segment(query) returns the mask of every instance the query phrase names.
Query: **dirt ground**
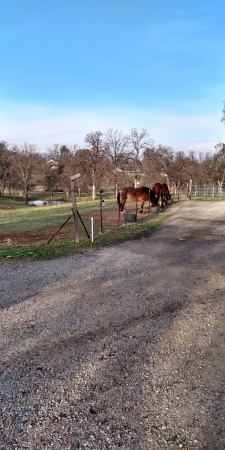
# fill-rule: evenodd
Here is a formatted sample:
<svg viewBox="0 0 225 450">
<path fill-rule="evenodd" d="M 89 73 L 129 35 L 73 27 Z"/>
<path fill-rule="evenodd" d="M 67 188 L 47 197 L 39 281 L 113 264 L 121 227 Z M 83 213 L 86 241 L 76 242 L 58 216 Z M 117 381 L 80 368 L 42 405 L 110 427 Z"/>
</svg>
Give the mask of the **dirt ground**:
<svg viewBox="0 0 225 450">
<path fill-rule="evenodd" d="M 59 260 L 28 263 L 7 262 L 0 266 L 1 288 L 1 312 L 0 321 L 3 346 L 0 367 L 2 386 L 1 404 L 3 413 L 2 418 L 0 448 L 5 449 L 95 449 L 153 450 L 171 448 L 221 450 L 225 449 L 225 293 L 225 202 L 198 202 L 186 201 L 169 207 L 170 218 L 150 236 Z"/>
</svg>

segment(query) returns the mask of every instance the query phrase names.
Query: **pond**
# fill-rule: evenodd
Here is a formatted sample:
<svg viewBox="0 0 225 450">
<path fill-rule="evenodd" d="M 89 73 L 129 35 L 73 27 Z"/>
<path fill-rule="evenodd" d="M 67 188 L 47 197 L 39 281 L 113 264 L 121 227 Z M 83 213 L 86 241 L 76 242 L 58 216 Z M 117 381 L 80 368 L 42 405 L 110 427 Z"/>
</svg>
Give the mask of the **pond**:
<svg viewBox="0 0 225 450">
<path fill-rule="evenodd" d="M 27 202 L 29 203 L 28 204 L 32 206 L 48 206 L 62 204 L 66 202 L 63 200 L 31 200 Z"/>
</svg>

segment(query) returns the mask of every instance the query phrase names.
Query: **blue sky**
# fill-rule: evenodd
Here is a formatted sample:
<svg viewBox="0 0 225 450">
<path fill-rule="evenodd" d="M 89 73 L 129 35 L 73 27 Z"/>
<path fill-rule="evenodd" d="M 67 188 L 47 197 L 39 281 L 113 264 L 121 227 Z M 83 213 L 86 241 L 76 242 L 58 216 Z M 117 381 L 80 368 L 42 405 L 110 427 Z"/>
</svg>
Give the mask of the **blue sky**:
<svg viewBox="0 0 225 450">
<path fill-rule="evenodd" d="M 0 82 L 0 140 L 22 145 L 26 142 L 37 144 L 39 149 L 44 150 L 56 143 L 60 144 L 84 146 L 84 139 L 87 133 L 99 130 L 104 133 L 110 128 L 128 133 L 132 128 L 147 129 L 155 143 L 170 146 L 176 151 L 214 152 L 216 143 L 225 141 L 225 127 L 221 121 L 225 91 L 225 7 L 224 0 L 6 0 L 0 0 L 0 51 L 1 59 Z"/>
</svg>

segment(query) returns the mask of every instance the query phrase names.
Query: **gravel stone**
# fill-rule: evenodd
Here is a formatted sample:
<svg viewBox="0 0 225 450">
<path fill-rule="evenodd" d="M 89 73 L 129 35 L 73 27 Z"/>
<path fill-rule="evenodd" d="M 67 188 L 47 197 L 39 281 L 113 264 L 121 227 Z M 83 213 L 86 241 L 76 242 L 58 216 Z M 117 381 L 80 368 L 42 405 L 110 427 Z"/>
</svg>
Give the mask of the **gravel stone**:
<svg viewBox="0 0 225 450">
<path fill-rule="evenodd" d="M 157 230 L 148 236 L 77 255 L 50 261 L 28 262 L 15 262 L 8 260 L 0 266 L 1 291 L 0 298 L 0 337 L 1 345 L 0 378 L 1 385 L 0 394 L 1 409 L 0 418 L 0 449 L 59 450 L 85 449 L 96 450 L 116 449 L 137 450 L 178 449 L 219 450 L 225 449 L 225 381 L 224 377 L 225 345 L 224 317 L 225 313 L 225 202 L 199 202 L 185 201 L 168 208 L 169 219 Z"/>
</svg>

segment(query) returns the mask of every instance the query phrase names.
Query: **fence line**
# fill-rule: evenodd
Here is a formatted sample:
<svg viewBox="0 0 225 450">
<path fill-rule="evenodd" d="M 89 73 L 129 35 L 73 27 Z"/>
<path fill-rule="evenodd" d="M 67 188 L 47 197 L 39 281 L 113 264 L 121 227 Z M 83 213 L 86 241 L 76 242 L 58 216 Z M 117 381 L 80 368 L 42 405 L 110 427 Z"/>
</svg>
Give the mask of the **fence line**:
<svg viewBox="0 0 225 450">
<path fill-rule="evenodd" d="M 214 197 L 225 196 L 225 185 L 221 186 L 217 185 L 208 185 L 204 184 L 206 185 L 194 185 L 192 188 L 191 194 L 192 196 L 209 197 Z"/>
</svg>

